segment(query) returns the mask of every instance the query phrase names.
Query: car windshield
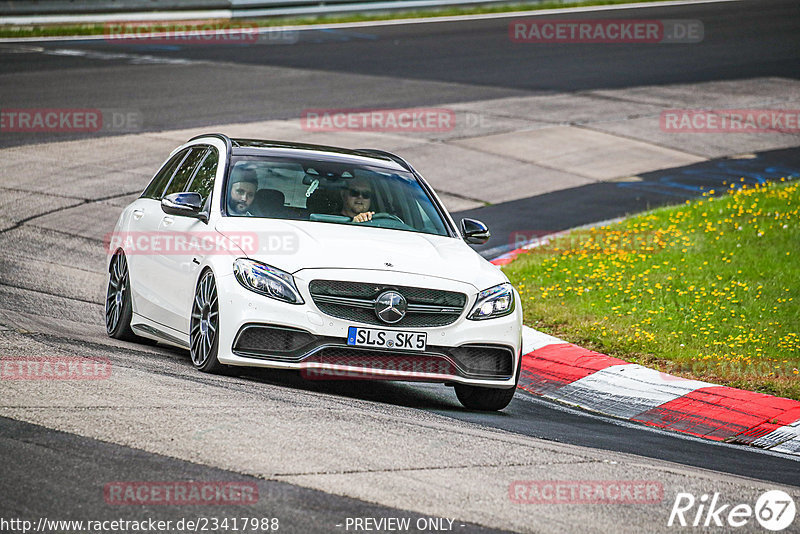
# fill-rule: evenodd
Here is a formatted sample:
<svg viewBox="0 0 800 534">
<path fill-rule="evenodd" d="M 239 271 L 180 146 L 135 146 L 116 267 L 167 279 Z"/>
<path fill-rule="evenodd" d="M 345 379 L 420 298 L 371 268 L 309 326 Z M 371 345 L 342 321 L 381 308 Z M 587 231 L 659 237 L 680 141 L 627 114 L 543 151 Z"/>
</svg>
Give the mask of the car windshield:
<svg viewBox="0 0 800 534">
<path fill-rule="evenodd" d="M 374 167 L 324 161 L 274 158 L 261 156 L 235 156 L 232 160 L 226 188 L 225 213 L 229 216 L 299 220 L 326 223 L 360 225 L 411 231 L 444 236 L 448 235 L 447 226 L 433 201 L 412 174 Z M 367 213 L 371 213 L 371 220 L 364 220 Z"/>
</svg>

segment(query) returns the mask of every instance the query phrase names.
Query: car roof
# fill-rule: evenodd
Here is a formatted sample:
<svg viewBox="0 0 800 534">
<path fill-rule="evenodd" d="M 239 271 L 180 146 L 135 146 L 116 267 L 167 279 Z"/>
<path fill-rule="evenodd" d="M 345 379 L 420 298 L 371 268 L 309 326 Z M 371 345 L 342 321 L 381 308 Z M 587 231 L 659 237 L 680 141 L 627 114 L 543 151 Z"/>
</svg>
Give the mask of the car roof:
<svg viewBox="0 0 800 534">
<path fill-rule="evenodd" d="M 377 166 L 398 171 L 410 171 L 408 164 L 399 157 L 384 151 L 369 149 L 350 149 L 321 145 L 280 141 L 235 138 L 231 139 L 232 155 L 237 156 L 248 155 L 255 156 L 262 155 L 309 157 L 322 160 L 356 164 Z"/>
</svg>

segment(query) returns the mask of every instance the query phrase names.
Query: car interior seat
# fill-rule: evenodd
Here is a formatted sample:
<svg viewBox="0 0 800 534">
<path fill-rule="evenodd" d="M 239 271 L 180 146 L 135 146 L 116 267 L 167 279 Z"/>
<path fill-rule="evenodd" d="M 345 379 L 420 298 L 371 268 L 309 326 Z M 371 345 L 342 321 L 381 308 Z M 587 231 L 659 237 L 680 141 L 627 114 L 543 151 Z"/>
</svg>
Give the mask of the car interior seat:
<svg viewBox="0 0 800 534">
<path fill-rule="evenodd" d="M 330 189 L 325 189 L 319 188 L 308 198 L 306 203 L 309 213 L 315 213 L 333 215 L 339 215 L 342 210 L 342 202 L 340 190 Z"/>
<path fill-rule="evenodd" d="M 285 207 L 285 195 L 280 191 L 273 189 L 261 189 L 256 192 L 253 204 L 253 210 L 255 214 L 263 217 L 278 218 L 288 218 L 288 212 Z"/>
</svg>

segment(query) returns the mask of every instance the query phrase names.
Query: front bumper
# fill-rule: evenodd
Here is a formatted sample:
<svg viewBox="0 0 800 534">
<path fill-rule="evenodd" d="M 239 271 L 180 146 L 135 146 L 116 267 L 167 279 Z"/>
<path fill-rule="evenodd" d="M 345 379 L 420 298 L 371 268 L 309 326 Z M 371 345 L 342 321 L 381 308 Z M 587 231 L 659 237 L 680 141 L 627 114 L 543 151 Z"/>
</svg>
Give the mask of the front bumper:
<svg viewBox="0 0 800 534">
<path fill-rule="evenodd" d="M 232 274 L 219 277 L 220 334 L 218 358 L 223 364 L 301 370 L 307 378 L 359 378 L 458 383 L 503 388 L 516 386 L 521 350 L 521 309 L 517 293 L 514 312 L 504 317 L 481 321 L 466 320 L 466 316 L 476 299 L 477 291 L 469 284 L 419 275 L 376 271 L 332 270 L 316 269 L 297 272 L 294 278 L 306 304 L 293 305 L 258 295 L 242 287 Z M 419 328 L 394 328 L 390 325 L 379 326 L 341 319 L 324 314 L 315 304 L 307 286 L 313 279 L 336 279 L 381 284 L 392 284 L 460 291 L 467 295 L 467 303 L 458 319 L 448 326 Z M 358 348 L 346 345 L 349 326 L 395 330 L 410 330 L 427 333 L 427 347 L 424 352 Z M 299 332 L 288 336 L 295 340 L 259 344 L 254 338 L 243 344 L 243 336 L 253 337 L 247 331 L 266 326 L 276 331 Z M 493 355 L 499 362 L 494 366 L 480 363 L 482 351 Z"/>
</svg>

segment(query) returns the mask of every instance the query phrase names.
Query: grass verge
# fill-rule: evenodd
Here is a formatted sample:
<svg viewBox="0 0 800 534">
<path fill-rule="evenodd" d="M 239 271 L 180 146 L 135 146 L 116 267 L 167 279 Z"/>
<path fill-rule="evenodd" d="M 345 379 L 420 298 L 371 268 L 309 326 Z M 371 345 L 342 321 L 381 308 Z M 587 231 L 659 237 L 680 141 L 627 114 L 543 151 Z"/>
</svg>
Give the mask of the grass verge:
<svg viewBox="0 0 800 534">
<path fill-rule="evenodd" d="M 327 15 L 300 17 L 277 17 L 254 19 L 237 19 L 233 21 L 216 21 L 222 24 L 228 23 L 235 27 L 239 23 L 245 22 L 263 27 L 323 24 L 437 17 L 463 15 L 484 14 L 593 6 L 655 2 L 661 0 L 587 0 L 575 2 L 514 3 L 510 4 L 465 7 L 435 8 L 419 10 L 367 13 L 356 13 L 337 15 Z M 104 35 L 105 24 L 99 23 L 90 24 L 50 24 L 28 25 L 0 25 L 0 38 L 15 38 Z M 133 24 L 147 26 L 148 22 L 132 23 Z M 172 21 L 169 23 L 179 25 L 181 21 Z"/>
<path fill-rule="evenodd" d="M 783 181 L 751 187 L 733 183 L 725 194 L 706 193 L 702 198 L 679 206 L 656 209 L 611 225 L 572 233 L 528 252 L 504 269 L 522 296 L 525 324 L 606 354 L 682 376 L 800 400 L 800 186 L 800 182 Z"/>
</svg>

